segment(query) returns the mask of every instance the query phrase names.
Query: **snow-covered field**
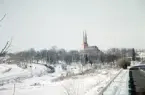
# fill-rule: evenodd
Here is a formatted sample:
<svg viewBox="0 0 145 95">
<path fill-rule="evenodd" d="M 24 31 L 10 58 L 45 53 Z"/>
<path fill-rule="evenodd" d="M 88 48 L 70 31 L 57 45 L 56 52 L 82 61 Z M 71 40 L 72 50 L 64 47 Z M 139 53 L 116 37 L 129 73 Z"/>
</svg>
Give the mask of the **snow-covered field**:
<svg viewBox="0 0 145 95">
<path fill-rule="evenodd" d="M 29 68 L 25 69 L 23 69 L 19 67 L 15 64 L 7 65 L 9 64 L 0 64 L 0 67 L 3 67 L 3 69 L 4 70 L 0 71 L 0 82 L 3 81 L 5 81 L 10 79 L 14 79 L 24 77 L 30 77 L 30 76 L 39 74 L 45 71 L 46 67 L 43 66 L 43 69 L 41 65 L 38 65 L 34 64 L 33 63 L 32 68 L 27 67 Z"/>
<path fill-rule="evenodd" d="M 55 72 L 51 74 L 47 74 L 46 72 L 47 68 L 45 66 L 36 64 L 31 64 L 32 68 L 29 68 L 24 70 L 20 68 L 15 65 L 4 65 L 8 68 L 12 68 L 11 69 L 10 71 L 0 75 L 0 81 L 5 75 L 6 77 L 11 79 L 12 78 L 8 76 L 17 76 L 33 75 L 33 77 L 25 79 L 26 80 L 17 80 L 17 82 L 11 82 L 2 86 L 0 86 L 0 95 L 13 95 L 13 93 L 14 91 L 15 90 L 15 95 L 58 95 L 97 95 L 109 82 L 119 71 L 119 69 L 107 68 L 97 69 L 92 72 L 83 75 L 74 75 L 76 74 L 81 73 L 81 72 L 91 68 L 90 66 L 87 66 L 83 68 L 78 64 L 74 64 L 70 66 L 66 66 L 66 70 L 62 69 L 62 67 L 60 64 L 55 66 Z M 64 76 L 64 80 L 53 81 L 57 78 L 58 78 L 62 76 Z M 67 73 L 75 74 L 73 75 L 75 76 L 71 76 L 65 79 L 65 75 L 69 74 Z M 44 74 L 43 76 L 39 76 L 40 74 Z M 14 84 L 15 85 L 15 89 L 14 88 Z M 1 63 L 0 66 L 1 68 Z"/>
<path fill-rule="evenodd" d="M 0 74 L 2 74 L 8 70 L 10 68 L 8 67 L 3 64 L 1 64 L 0 67 Z"/>
</svg>

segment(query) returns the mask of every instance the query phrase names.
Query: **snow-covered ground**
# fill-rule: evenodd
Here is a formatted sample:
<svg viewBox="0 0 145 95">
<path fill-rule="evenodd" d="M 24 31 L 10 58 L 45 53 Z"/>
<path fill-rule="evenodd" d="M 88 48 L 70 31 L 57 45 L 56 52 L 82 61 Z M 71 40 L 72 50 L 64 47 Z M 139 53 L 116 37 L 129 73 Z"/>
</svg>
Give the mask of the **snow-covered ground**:
<svg viewBox="0 0 145 95">
<path fill-rule="evenodd" d="M 79 65 L 74 64 L 67 66 L 66 65 L 66 70 L 62 69 L 62 67 L 60 64 L 55 66 L 55 71 L 57 72 L 50 74 L 46 74 L 46 68 L 45 66 L 36 64 L 31 64 L 32 68 L 29 68 L 24 70 L 20 68 L 15 65 L 10 65 L 6 66 L 12 68 L 13 69 L 3 75 L 6 75 L 7 73 L 7 76 L 16 75 L 18 76 L 22 74 L 21 72 L 25 72 L 25 74 L 32 74 L 33 76 L 33 77 L 25 79 L 26 80 L 17 80 L 17 82 L 11 82 L 11 83 L 0 86 L 0 95 L 12 95 L 14 90 L 14 83 L 15 85 L 15 95 L 42 95 L 40 94 L 47 95 L 49 94 L 54 95 L 97 95 L 107 84 L 119 71 L 119 69 L 103 68 L 105 69 L 96 69 L 94 72 L 83 75 L 72 76 L 61 81 L 52 81 L 61 76 L 65 76 L 68 72 L 70 73 L 77 74 L 81 72 L 91 68 L 90 66 L 87 66 L 83 68 Z M 36 76 L 42 73 L 45 73 L 43 76 Z M 0 78 L 2 77 L 1 75 Z"/>
<path fill-rule="evenodd" d="M 0 64 L 0 68 L 2 68 L 2 70 L 0 70 L 0 84 L 3 82 L 8 82 L 15 79 L 20 78 L 28 78 L 28 77 L 40 75 L 40 74 L 45 72 L 47 68 L 44 66 L 36 64 L 31 64 L 30 63 L 31 67 L 30 69 L 29 65 L 27 69 L 23 69 L 19 67 L 15 64 L 10 64 L 12 65 L 8 64 Z"/>
<path fill-rule="evenodd" d="M 118 77 L 114 79 L 112 83 L 111 83 L 103 93 L 103 95 L 129 95 L 128 91 L 129 89 L 128 88 L 128 84 L 129 76 L 128 78 L 129 74 L 129 71 L 127 70 L 122 70 L 121 73 L 117 76 Z"/>
<path fill-rule="evenodd" d="M 3 64 L 1 64 L 0 67 L 0 75 L 6 72 L 9 68 L 10 67 L 8 67 Z"/>
</svg>

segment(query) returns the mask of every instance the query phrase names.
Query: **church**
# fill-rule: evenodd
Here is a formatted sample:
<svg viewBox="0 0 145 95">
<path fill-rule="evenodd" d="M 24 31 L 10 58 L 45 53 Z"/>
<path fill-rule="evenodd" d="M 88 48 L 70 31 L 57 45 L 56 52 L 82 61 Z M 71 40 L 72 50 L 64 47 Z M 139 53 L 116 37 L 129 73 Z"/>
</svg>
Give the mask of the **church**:
<svg viewBox="0 0 145 95">
<path fill-rule="evenodd" d="M 87 62 L 90 61 L 94 62 L 98 60 L 98 56 L 100 52 L 100 51 L 97 46 L 89 46 L 88 43 L 87 38 L 87 34 L 85 30 L 83 33 L 83 48 L 80 52 L 81 56 L 81 60 L 85 59 Z"/>
</svg>

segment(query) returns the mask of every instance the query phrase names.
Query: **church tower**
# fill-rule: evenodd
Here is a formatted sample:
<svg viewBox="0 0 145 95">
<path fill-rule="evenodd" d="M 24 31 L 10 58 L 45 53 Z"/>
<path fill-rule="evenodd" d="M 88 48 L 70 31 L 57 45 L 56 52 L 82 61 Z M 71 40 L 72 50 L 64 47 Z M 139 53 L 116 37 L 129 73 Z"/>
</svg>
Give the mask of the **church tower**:
<svg viewBox="0 0 145 95">
<path fill-rule="evenodd" d="M 87 36 L 87 34 L 85 30 L 83 33 L 83 47 L 84 49 L 88 47 Z"/>
</svg>

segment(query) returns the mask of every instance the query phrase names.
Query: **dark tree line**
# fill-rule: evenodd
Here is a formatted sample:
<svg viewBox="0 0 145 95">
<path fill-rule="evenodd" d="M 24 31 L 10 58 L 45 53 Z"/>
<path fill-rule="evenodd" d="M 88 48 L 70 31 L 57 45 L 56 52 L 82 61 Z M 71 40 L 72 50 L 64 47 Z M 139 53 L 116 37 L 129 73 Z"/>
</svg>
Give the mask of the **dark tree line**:
<svg viewBox="0 0 145 95">
<path fill-rule="evenodd" d="M 37 51 L 36 50 L 32 48 L 28 50 L 15 53 L 11 54 L 10 55 L 11 59 L 14 60 L 22 62 L 33 62 L 38 63 L 43 62 L 47 63 L 54 64 L 58 63 L 60 61 L 67 62 L 65 63 L 71 64 L 73 62 L 81 62 L 81 60 L 82 60 L 80 51 L 74 50 L 67 51 L 64 49 L 58 49 L 55 47 L 50 48 L 52 49 L 45 49 Z M 110 63 L 110 62 L 114 63 L 119 59 L 121 58 L 132 57 L 134 53 L 135 54 L 135 50 L 133 53 L 133 50 L 131 49 L 125 49 L 127 48 L 120 49 L 116 48 L 113 48 L 109 49 L 103 52 L 101 51 L 97 53 L 97 55 L 90 56 L 86 56 L 85 58 L 88 63 L 91 62 L 96 62 L 93 60 L 97 60 L 101 63 Z"/>
<path fill-rule="evenodd" d="M 10 54 L 11 59 L 14 60 L 20 61 L 23 62 L 34 62 L 38 63 L 41 62 L 39 61 L 48 63 L 53 64 L 58 63 L 58 61 L 65 61 L 66 63 L 77 62 L 80 60 L 79 51 L 75 50 L 67 51 L 63 49 L 57 49 L 53 48 L 48 50 L 46 49 L 42 49 L 44 50 L 37 51 L 33 49 L 31 49 L 24 51 L 19 52 L 12 54 Z"/>
</svg>

